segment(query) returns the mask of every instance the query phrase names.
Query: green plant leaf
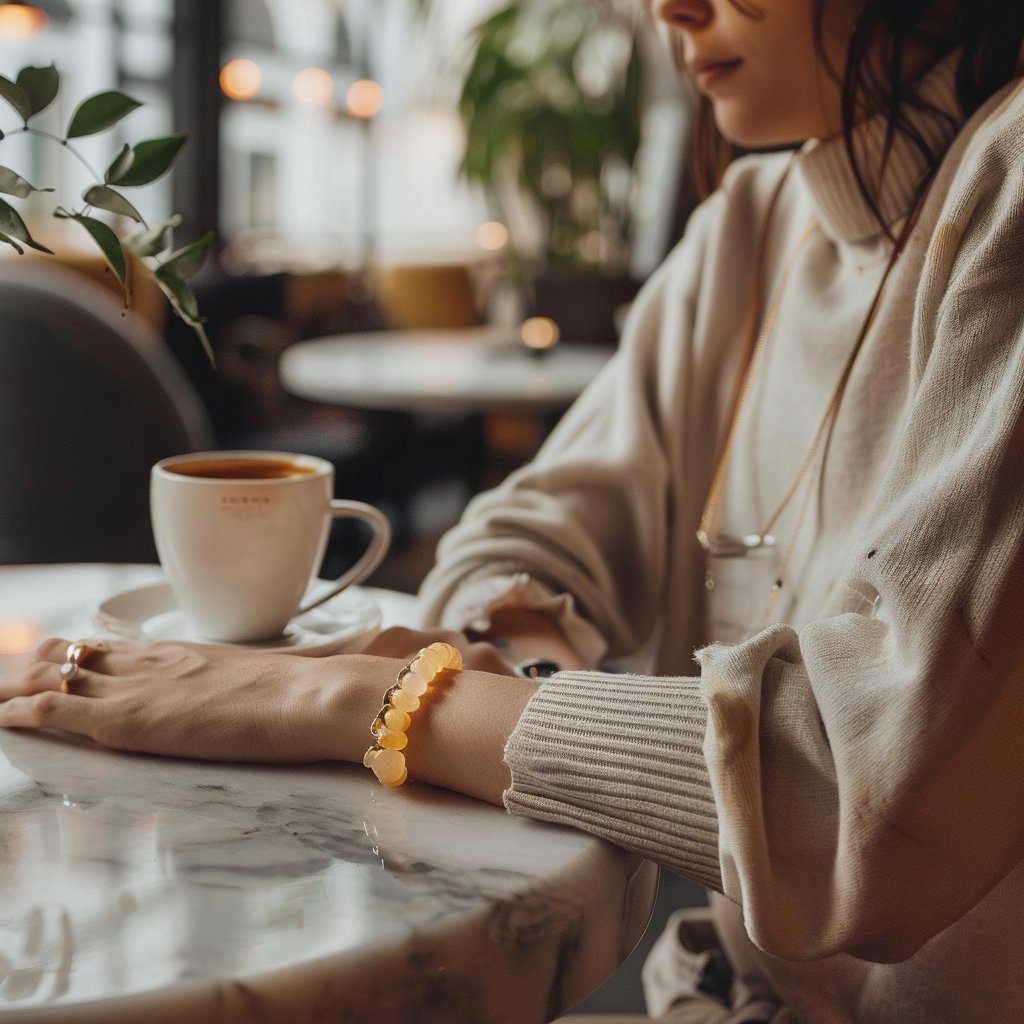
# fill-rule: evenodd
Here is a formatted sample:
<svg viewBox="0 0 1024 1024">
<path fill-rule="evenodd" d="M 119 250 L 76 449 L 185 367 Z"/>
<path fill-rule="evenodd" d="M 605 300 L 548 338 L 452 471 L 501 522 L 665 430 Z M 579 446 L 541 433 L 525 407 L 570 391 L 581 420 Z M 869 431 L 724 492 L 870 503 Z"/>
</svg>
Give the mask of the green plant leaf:
<svg viewBox="0 0 1024 1024">
<path fill-rule="evenodd" d="M 37 67 L 29 66 L 20 70 L 17 76 L 16 83 L 28 96 L 30 104 L 30 115 L 34 115 L 40 112 L 50 105 L 56 97 L 59 89 L 60 77 L 55 66 L 52 64 L 45 67 Z"/>
<path fill-rule="evenodd" d="M 94 240 L 121 283 L 126 305 L 130 299 L 127 270 L 127 262 L 125 254 L 118 237 L 108 225 L 98 219 L 78 213 L 58 210 L 57 215 L 80 223 Z"/>
<path fill-rule="evenodd" d="M 86 99 L 78 106 L 72 116 L 66 135 L 67 139 L 80 137 L 98 133 L 111 127 L 142 104 L 121 92 L 112 90 L 100 93 Z"/>
<path fill-rule="evenodd" d="M 199 315 L 197 302 L 194 294 L 186 281 L 171 274 L 165 273 L 166 264 L 155 270 L 154 277 L 167 298 L 177 316 L 194 329 L 212 365 L 216 363 L 213 350 L 205 330 L 204 321 Z"/>
<path fill-rule="evenodd" d="M 132 204 L 122 195 L 109 187 L 102 185 L 96 185 L 87 189 L 82 196 L 84 202 L 91 206 L 106 210 L 131 219 L 145 226 L 145 220 Z"/>
<path fill-rule="evenodd" d="M 164 266 L 159 266 L 154 272 L 155 277 L 174 306 L 177 313 L 190 324 L 199 320 L 198 304 L 194 294 L 187 281 L 165 272 Z"/>
<path fill-rule="evenodd" d="M 209 232 L 201 238 L 194 242 L 173 253 L 158 269 L 157 276 L 162 279 L 165 277 L 185 280 L 193 276 L 202 266 L 208 254 L 213 238 L 213 233 Z"/>
<path fill-rule="evenodd" d="M 134 146 L 131 152 L 131 160 L 123 168 L 118 166 L 122 161 L 123 151 L 108 170 L 106 178 L 108 183 L 123 186 L 134 186 L 148 184 L 158 178 L 169 170 L 189 135 L 186 130 L 171 136 L 142 141 Z"/>
<path fill-rule="evenodd" d="M 121 175 L 124 173 L 131 164 L 134 158 L 131 147 L 126 143 L 104 173 L 104 180 L 107 184 L 116 183 Z"/>
<path fill-rule="evenodd" d="M 36 188 L 20 175 L 8 168 L 0 166 L 0 193 L 12 195 L 18 198 L 27 198 L 32 192 L 53 192 L 53 188 Z"/>
<path fill-rule="evenodd" d="M 173 231 L 181 222 L 181 215 L 175 215 L 166 221 L 151 228 L 144 228 L 137 231 L 122 240 L 122 246 L 139 257 L 156 257 L 171 249 L 173 244 Z"/>
<path fill-rule="evenodd" d="M 5 201 L 0 198 L 0 232 L 3 236 L 4 241 L 12 245 L 21 253 L 18 243 L 52 255 L 52 250 L 33 239 L 23 219 L 16 209 Z"/>
<path fill-rule="evenodd" d="M 25 89 L 0 74 L 0 97 L 8 103 L 22 119 L 26 124 L 32 113 L 32 101 Z"/>
</svg>

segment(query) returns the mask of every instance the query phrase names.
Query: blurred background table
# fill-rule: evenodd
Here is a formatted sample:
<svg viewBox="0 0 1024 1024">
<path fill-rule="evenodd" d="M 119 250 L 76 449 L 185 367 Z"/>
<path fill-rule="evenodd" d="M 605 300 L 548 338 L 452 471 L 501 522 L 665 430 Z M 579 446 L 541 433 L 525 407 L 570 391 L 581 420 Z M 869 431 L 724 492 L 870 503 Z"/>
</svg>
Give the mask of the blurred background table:
<svg viewBox="0 0 1024 1024">
<path fill-rule="evenodd" d="M 307 399 L 363 409 L 383 409 L 406 412 L 554 415 L 565 410 L 605 365 L 615 350 L 611 346 L 564 341 L 549 350 L 534 354 L 512 332 L 497 327 L 459 329 L 379 331 L 320 338 L 296 343 L 282 354 L 279 369 L 282 384 L 289 392 Z"/>
<path fill-rule="evenodd" d="M 62 733 L 0 732 L 0 1022 L 115 1024 L 143 1021 L 308 1022 L 480 1024 L 544 1022 L 579 1000 L 616 968 L 640 937 L 655 898 L 654 866 L 582 833 L 509 817 L 497 808 L 421 785 L 383 791 L 357 766 L 334 764 L 280 767 L 181 761 L 106 751 Z M 95 603 L 117 592 L 161 579 L 155 566 L 70 566 L 0 567 L 0 674 L 43 634 L 86 635 Z M 410 598 L 397 594 L 384 619 L 408 615 Z"/>
</svg>

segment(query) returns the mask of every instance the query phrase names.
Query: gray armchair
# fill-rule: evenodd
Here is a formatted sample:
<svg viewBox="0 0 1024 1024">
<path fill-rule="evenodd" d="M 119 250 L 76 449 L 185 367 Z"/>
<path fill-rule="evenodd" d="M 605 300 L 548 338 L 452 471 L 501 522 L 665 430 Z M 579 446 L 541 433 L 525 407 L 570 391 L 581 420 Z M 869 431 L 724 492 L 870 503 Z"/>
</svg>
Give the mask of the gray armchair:
<svg viewBox="0 0 1024 1024">
<path fill-rule="evenodd" d="M 149 522 L 148 476 L 151 463 L 169 455 L 213 446 L 207 416 L 191 385 L 150 326 L 123 308 L 107 290 L 75 273 L 37 258 L 0 259 L 0 564 L 78 561 L 154 561 L 155 555 Z"/>
</svg>

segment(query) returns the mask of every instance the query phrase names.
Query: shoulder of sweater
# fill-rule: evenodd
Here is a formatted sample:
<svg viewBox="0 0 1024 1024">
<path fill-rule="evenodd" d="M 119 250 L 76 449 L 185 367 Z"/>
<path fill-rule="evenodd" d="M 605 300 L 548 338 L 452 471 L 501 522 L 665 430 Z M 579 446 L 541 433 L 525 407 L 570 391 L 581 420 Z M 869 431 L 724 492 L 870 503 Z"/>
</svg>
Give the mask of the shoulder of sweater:
<svg viewBox="0 0 1024 1024">
<path fill-rule="evenodd" d="M 791 151 L 778 151 L 767 153 L 754 153 L 742 156 L 730 164 L 719 187 L 695 209 L 688 222 L 683 236 L 668 255 L 660 268 L 660 277 L 671 276 L 673 266 L 689 258 L 695 246 L 701 247 L 703 239 L 721 239 L 732 221 L 738 222 L 745 232 L 760 220 L 760 215 L 767 207 L 792 158 Z"/>
<path fill-rule="evenodd" d="M 764 203 L 768 200 L 793 159 L 793 151 L 788 149 L 773 152 L 751 153 L 738 158 L 729 165 L 718 191 L 730 202 L 747 197 Z"/>
<path fill-rule="evenodd" d="M 1024 191 L 1024 76 L 1009 83 L 986 101 L 967 121 L 948 150 L 939 172 L 939 190 L 945 194 L 946 201 L 966 201 L 974 206 L 984 197 L 1009 189 L 1018 193 Z"/>
</svg>

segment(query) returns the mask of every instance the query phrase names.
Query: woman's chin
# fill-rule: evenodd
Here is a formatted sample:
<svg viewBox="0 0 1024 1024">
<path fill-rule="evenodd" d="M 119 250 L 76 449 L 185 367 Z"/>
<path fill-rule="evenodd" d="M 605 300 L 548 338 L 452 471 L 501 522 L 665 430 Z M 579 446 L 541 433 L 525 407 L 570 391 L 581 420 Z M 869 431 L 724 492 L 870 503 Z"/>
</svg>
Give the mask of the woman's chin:
<svg viewBox="0 0 1024 1024">
<path fill-rule="evenodd" d="M 755 115 L 752 111 L 733 109 L 723 104 L 715 107 L 715 120 L 720 134 L 733 145 L 744 149 L 757 150 L 795 147 L 811 139 L 824 140 L 838 136 L 843 129 L 839 119 L 829 119 L 824 116 L 816 117 L 793 117 L 785 118 L 762 113 Z"/>
</svg>

